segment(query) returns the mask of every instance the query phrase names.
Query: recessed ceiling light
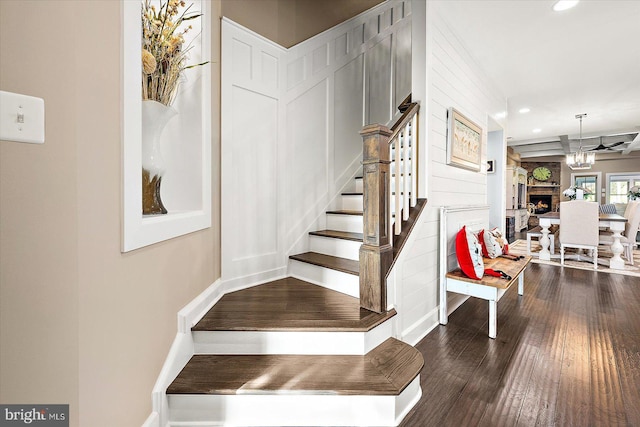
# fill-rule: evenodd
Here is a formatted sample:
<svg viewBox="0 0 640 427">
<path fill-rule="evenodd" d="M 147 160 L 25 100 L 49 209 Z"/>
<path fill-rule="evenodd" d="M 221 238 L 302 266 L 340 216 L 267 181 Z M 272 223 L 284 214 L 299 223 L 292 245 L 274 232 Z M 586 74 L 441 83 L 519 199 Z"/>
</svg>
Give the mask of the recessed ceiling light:
<svg viewBox="0 0 640 427">
<path fill-rule="evenodd" d="M 554 4 L 553 9 L 553 10 L 558 12 L 561 11 L 567 10 L 576 6 L 579 1 L 580 0 L 559 0 Z"/>
<path fill-rule="evenodd" d="M 540 128 L 536 128 L 531 131 L 534 133 L 540 133 L 541 131 L 541 129 Z"/>
<path fill-rule="evenodd" d="M 496 113 L 495 117 L 499 119 L 505 118 L 507 115 L 508 114 L 504 111 L 498 113 Z"/>
<path fill-rule="evenodd" d="M 530 108 L 526 107 L 524 107 L 519 110 L 519 113 L 526 113 L 530 112 Z"/>
</svg>

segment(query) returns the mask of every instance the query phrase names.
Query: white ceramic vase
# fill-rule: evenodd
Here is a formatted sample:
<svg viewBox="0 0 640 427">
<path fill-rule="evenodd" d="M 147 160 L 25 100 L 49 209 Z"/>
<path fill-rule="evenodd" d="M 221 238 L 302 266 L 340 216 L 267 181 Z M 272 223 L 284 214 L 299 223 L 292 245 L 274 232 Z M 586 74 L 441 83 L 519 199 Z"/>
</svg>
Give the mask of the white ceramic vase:
<svg viewBox="0 0 640 427">
<path fill-rule="evenodd" d="M 162 134 L 168 121 L 178 113 L 174 108 L 152 100 L 146 100 L 142 102 L 141 126 L 142 124 L 142 167 L 150 173 L 151 177 L 163 175 L 165 171 L 165 163 L 162 157 L 160 143 Z"/>
<path fill-rule="evenodd" d="M 152 100 L 142 101 L 141 122 L 141 152 L 142 174 L 142 207 L 143 215 L 149 215 L 166 214 L 167 211 L 163 204 L 161 197 L 161 186 L 162 178 L 165 172 L 165 163 L 161 151 L 161 137 L 166 125 L 178 113 L 174 108 Z"/>
</svg>

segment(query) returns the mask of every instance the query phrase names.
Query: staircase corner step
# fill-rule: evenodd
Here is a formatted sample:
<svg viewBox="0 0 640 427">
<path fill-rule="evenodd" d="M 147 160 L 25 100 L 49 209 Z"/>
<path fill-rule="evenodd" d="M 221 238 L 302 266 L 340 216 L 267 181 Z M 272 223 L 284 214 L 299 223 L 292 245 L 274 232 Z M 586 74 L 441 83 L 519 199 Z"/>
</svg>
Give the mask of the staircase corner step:
<svg viewBox="0 0 640 427">
<path fill-rule="evenodd" d="M 421 353 L 413 347 L 394 338 L 389 338 L 365 355 L 194 355 L 167 389 L 167 395 L 199 395 L 274 394 L 299 393 L 321 395 L 378 395 L 397 396 L 419 375 L 424 363 Z"/>
</svg>

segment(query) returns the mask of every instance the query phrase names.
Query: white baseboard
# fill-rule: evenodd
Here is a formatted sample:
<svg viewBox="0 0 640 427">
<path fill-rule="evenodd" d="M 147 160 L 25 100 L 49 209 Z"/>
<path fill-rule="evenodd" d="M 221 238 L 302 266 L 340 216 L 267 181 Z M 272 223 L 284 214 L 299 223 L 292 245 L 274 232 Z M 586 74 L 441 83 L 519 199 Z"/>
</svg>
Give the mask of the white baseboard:
<svg viewBox="0 0 640 427">
<path fill-rule="evenodd" d="M 422 317 L 417 321 L 401 332 L 401 340 L 413 346 L 414 346 L 421 340 L 439 324 L 438 318 L 439 308 L 436 307 Z"/>
<path fill-rule="evenodd" d="M 178 333 L 190 333 L 191 329 L 206 313 L 225 293 L 220 279 L 218 279 L 178 312 Z"/>
<path fill-rule="evenodd" d="M 415 346 L 434 329 L 438 326 L 439 322 L 439 306 L 436 307 L 412 325 L 403 331 L 402 331 L 400 339 L 409 344 Z M 452 313 L 464 303 L 470 296 L 455 295 L 450 297 L 447 305 L 448 309 L 448 316 Z"/>
<path fill-rule="evenodd" d="M 152 391 L 152 408 L 158 419 L 157 424 L 151 425 L 164 426 L 168 423 L 168 402 L 166 394 L 166 389 L 194 354 L 194 343 L 191 328 L 225 293 L 219 278 L 200 294 L 179 311 L 177 318 L 178 323 L 177 327 L 178 331 Z"/>
<path fill-rule="evenodd" d="M 264 283 L 280 279 L 287 277 L 287 265 L 285 264 L 284 266 L 254 274 L 229 279 L 223 278 L 221 279 L 222 283 L 222 290 L 224 294 L 244 289 Z"/>
<path fill-rule="evenodd" d="M 160 418 L 158 413 L 154 411 L 149 416 L 142 425 L 142 427 L 161 427 L 160 422 Z"/>
</svg>

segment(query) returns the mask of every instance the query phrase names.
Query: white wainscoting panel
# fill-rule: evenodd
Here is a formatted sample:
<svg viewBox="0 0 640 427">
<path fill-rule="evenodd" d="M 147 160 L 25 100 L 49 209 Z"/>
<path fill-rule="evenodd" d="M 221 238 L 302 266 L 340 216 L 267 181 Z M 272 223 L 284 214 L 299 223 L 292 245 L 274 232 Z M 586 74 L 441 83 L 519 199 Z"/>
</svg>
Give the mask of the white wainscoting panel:
<svg viewBox="0 0 640 427">
<path fill-rule="evenodd" d="M 361 155 L 362 149 L 362 138 L 350 137 L 348 135 L 357 135 L 363 126 L 363 101 L 364 97 L 363 78 L 364 66 L 363 55 L 360 54 L 334 72 L 334 106 L 333 110 L 334 118 L 334 139 L 335 143 L 334 158 L 334 164 L 335 170 L 344 170 L 356 157 Z"/>
<path fill-rule="evenodd" d="M 391 35 L 380 41 L 367 51 L 366 63 L 367 65 L 367 95 L 368 101 L 367 106 L 368 116 L 367 123 L 375 123 L 388 124 L 391 119 L 393 113 L 391 103 L 392 98 L 391 87 L 391 79 L 387 76 L 391 75 L 392 65 L 391 59 L 392 41 Z"/>
<path fill-rule="evenodd" d="M 395 53 L 394 57 L 395 63 L 395 88 L 394 93 L 395 97 L 393 105 L 398 106 L 405 99 L 402 97 L 411 92 L 411 66 L 411 25 L 406 25 L 398 30 L 395 36 Z"/>
<path fill-rule="evenodd" d="M 232 181 L 229 188 L 234 197 L 226 203 L 231 206 L 234 219 L 241 226 L 236 229 L 231 244 L 233 248 L 232 260 L 252 258 L 276 253 L 278 237 L 276 205 L 272 202 L 277 199 L 276 175 L 277 166 L 278 100 L 240 87 L 233 87 L 232 102 L 233 107 L 230 112 L 234 131 L 233 142 L 230 147 L 233 165 L 227 176 L 231 177 Z M 255 126 L 250 119 L 255 114 L 262 118 Z"/>
<path fill-rule="evenodd" d="M 407 19 L 408 1 L 391 0 L 338 25 L 289 49 L 284 48 L 224 18 L 222 30 L 222 280 L 236 285 L 269 271 L 280 274 L 291 251 L 308 248 L 308 233 L 323 224 L 325 210 L 337 204 L 336 199 L 360 168 L 363 144 L 359 132 L 368 122 L 368 112 L 378 123 L 389 124 L 398 100 L 403 100 L 410 91 L 411 22 Z M 403 45 L 395 47 L 396 40 Z"/>
<path fill-rule="evenodd" d="M 323 80 L 287 104 L 286 117 L 287 143 L 285 152 L 287 156 L 286 166 L 283 171 L 286 175 L 287 188 L 286 195 L 286 210 L 291 220 L 290 224 L 296 225 L 318 201 L 325 201 L 322 206 L 326 206 L 328 194 L 328 160 L 327 156 L 328 142 L 328 84 L 327 80 Z"/>
<path fill-rule="evenodd" d="M 278 221 L 279 202 L 278 171 L 278 142 L 282 132 L 280 128 L 281 108 L 280 96 L 281 88 L 280 79 L 285 49 L 229 21 L 224 20 L 222 35 L 223 60 L 222 65 L 222 121 L 222 172 L 222 280 L 226 281 L 241 277 L 250 277 L 266 271 L 275 271 L 284 264 L 281 248 L 281 231 L 284 227 Z"/>
</svg>

